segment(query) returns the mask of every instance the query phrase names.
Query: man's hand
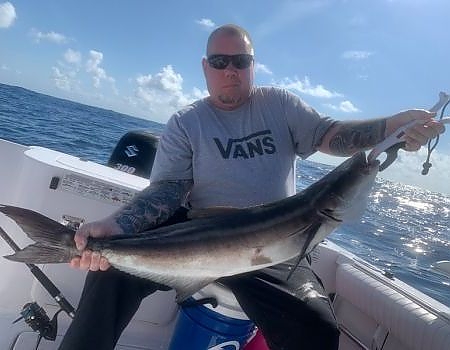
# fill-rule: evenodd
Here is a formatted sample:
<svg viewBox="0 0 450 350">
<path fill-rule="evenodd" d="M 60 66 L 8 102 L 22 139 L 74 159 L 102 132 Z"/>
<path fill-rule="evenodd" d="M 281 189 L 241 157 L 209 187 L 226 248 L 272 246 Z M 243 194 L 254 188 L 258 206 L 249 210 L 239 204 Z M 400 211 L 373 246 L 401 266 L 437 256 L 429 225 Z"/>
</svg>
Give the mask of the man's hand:
<svg viewBox="0 0 450 350">
<path fill-rule="evenodd" d="M 405 130 L 405 135 L 404 137 L 406 144 L 404 148 L 407 151 L 417 151 L 431 139 L 436 137 L 445 131 L 444 124 L 435 119 L 434 120 L 435 113 L 430 112 L 418 109 L 412 109 L 414 110 L 409 110 L 398 113 L 387 119 L 386 128 L 386 136 L 388 136 L 400 127 L 412 121 L 417 120 L 418 123 Z"/>
<path fill-rule="evenodd" d="M 104 271 L 108 269 L 110 265 L 106 258 L 101 256 L 99 252 L 94 252 L 90 250 L 85 250 L 86 245 L 89 237 L 105 237 L 124 233 L 114 218 L 111 216 L 101 220 L 85 224 L 80 227 L 75 234 L 74 239 L 78 250 L 82 252 L 80 257 L 76 257 L 71 260 L 70 265 L 71 267 L 83 270 L 99 271 L 98 270 Z"/>
</svg>

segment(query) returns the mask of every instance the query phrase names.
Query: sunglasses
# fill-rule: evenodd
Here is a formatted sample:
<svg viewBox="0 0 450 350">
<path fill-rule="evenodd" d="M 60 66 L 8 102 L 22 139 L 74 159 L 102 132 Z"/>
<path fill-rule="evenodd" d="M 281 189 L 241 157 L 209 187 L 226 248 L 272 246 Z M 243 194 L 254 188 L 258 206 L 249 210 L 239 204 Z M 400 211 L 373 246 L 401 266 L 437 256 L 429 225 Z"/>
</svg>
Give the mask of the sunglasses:
<svg viewBox="0 0 450 350">
<path fill-rule="evenodd" d="M 215 69 L 222 70 L 226 68 L 229 64 L 231 62 L 233 66 L 237 69 L 244 69 L 248 68 L 251 64 L 253 60 L 253 55 L 247 54 L 226 55 L 224 54 L 215 54 L 207 57 L 207 60 L 210 66 Z"/>
</svg>

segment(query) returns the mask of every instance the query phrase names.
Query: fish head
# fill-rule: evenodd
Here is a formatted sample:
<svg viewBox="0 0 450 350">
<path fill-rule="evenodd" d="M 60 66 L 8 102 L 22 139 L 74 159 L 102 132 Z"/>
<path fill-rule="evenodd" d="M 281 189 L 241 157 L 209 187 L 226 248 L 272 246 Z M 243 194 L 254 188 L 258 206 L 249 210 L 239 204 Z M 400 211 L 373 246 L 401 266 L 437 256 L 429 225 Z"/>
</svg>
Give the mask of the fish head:
<svg viewBox="0 0 450 350">
<path fill-rule="evenodd" d="M 367 206 L 368 198 L 374 184 L 376 176 L 379 170 L 379 161 L 375 160 L 371 162 L 367 161 L 366 156 L 364 152 L 359 152 L 352 156 L 337 167 L 316 183 L 321 193 L 317 198 L 316 205 L 316 209 L 319 214 L 324 215 L 338 223 L 358 220 L 363 214 Z"/>
</svg>

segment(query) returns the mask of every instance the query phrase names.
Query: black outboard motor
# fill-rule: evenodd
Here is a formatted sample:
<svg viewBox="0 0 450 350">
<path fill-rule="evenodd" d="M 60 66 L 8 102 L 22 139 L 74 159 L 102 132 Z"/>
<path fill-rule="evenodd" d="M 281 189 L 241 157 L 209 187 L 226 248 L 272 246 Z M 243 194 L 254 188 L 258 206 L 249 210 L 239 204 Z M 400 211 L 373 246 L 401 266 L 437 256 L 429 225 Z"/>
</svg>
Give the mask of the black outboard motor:
<svg viewBox="0 0 450 350">
<path fill-rule="evenodd" d="M 131 174 L 146 178 L 149 178 L 153 164 L 159 140 L 158 136 L 147 131 L 141 130 L 127 132 L 124 136 L 122 136 L 113 151 L 107 164 L 108 166 L 125 172 Z"/>
</svg>

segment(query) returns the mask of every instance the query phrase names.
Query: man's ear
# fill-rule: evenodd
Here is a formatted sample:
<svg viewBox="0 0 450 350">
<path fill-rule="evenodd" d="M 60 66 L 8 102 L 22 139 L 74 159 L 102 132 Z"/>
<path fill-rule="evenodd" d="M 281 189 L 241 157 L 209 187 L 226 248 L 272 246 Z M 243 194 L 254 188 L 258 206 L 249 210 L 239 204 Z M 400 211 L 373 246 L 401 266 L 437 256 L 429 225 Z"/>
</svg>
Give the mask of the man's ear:
<svg viewBox="0 0 450 350">
<path fill-rule="evenodd" d="M 202 66 L 205 77 L 206 77 L 206 71 L 208 63 L 206 58 L 204 56 L 202 59 Z"/>
</svg>

